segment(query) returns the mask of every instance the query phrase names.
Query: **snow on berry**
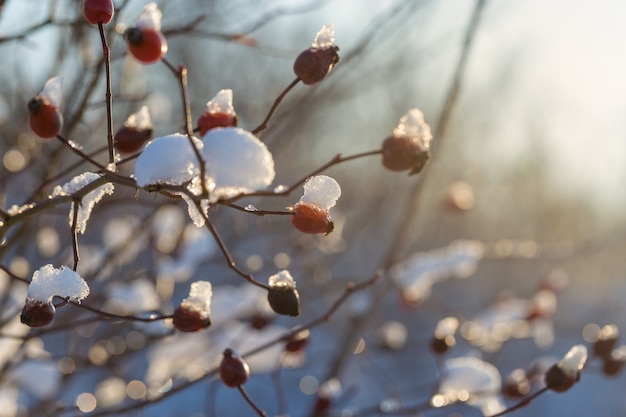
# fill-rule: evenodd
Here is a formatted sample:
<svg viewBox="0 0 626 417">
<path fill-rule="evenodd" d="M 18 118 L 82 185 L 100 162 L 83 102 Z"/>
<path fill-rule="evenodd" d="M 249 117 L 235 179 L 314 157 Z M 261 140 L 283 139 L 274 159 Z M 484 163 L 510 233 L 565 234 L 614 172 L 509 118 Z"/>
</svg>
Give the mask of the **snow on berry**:
<svg viewBox="0 0 626 417">
<path fill-rule="evenodd" d="M 298 202 L 302 203 L 314 205 L 324 210 L 328 210 L 334 206 L 341 194 L 341 189 L 337 181 L 330 177 L 323 175 L 310 177 L 304 184 L 304 193 Z"/>
<path fill-rule="evenodd" d="M 78 206 L 77 224 L 76 226 L 78 234 L 86 232 L 86 224 L 89 219 L 94 206 L 102 199 L 105 194 L 111 195 L 114 191 L 114 185 L 110 183 L 105 183 L 83 196 Z M 67 183 L 62 186 L 56 186 L 53 190 L 51 197 L 72 195 L 72 194 L 81 190 L 93 182 L 101 178 L 101 175 L 90 172 L 86 172 L 73 178 Z M 76 203 L 72 203 L 69 215 L 69 223 L 72 227 L 74 209 Z"/>
<path fill-rule="evenodd" d="M 585 364 L 588 356 L 587 352 L 587 348 L 583 345 L 579 344 L 572 347 L 567 353 L 559 362 L 557 365 L 563 372 L 568 377 L 577 379 Z"/>
<path fill-rule="evenodd" d="M 143 10 L 136 19 L 135 24 L 136 27 L 142 29 L 151 29 L 157 31 L 161 31 L 161 25 L 162 13 L 155 2 L 151 2 L 144 6 Z"/>
<path fill-rule="evenodd" d="M 319 49 L 326 49 L 335 46 L 335 41 L 334 34 L 335 36 L 334 24 L 328 24 L 323 26 L 316 36 L 311 46 L 312 48 Z"/>
<path fill-rule="evenodd" d="M 133 128 L 139 130 L 152 130 L 153 126 L 148 107 L 143 105 L 138 112 L 132 114 L 128 117 L 124 123 L 124 127 Z"/>
<path fill-rule="evenodd" d="M 250 132 L 237 127 L 213 128 L 203 136 L 203 144 L 202 155 L 206 163 L 206 174 L 214 184 L 210 200 L 214 202 L 221 198 L 227 198 L 240 193 L 267 187 L 275 178 L 274 161 L 272 155 L 264 144 Z"/>
<path fill-rule="evenodd" d="M 233 101 L 233 93 L 231 89 L 222 89 L 209 101 L 207 102 L 205 111 L 208 113 L 219 113 L 227 115 L 234 116 L 235 112 L 232 101 Z"/>
<path fill-rule="evenodd" d="M 47 80 L 42 89 L 37 96 L 41 99 L 46 101 L 53 106 L 58 108 L 60 105 L 62 94 L 62 90 L 63 78 L 60 76 L 56 76 Z"/>
<path fill-rule="evenodd" d="M 393 135 L 397 137 L 402 137 L 407 136 L 415 139 L 424 151 L 429 149 L 432 136 L 430 126 L 425 122 L 423 113 L 418 108 L 412 108 L 401 118 L 398 125 L 393 129 Z"/>
<path fill-rule="evenodd" d="M 283 270 L 269 277 L 268 282 L 270 288 L 285 289 L 295 289 L 296 285 L 295 281 L 292 276 L 288 270 Z"/>
<path fill-rule="evenodd" d="M 197 175 L 199 171 L 197 158 L 187 136 L 179 134 L 173 134 L 167 136 L 157 137 L 148 143 L 138 158 L 135 165 L 135 176 L 137 183 L 140 187 L 156 184 L 161 184 L 180 185 L 189 181 Z M 193 138 L 197 148 L 201 149 L 203 145 L 198 139 Z"/>
<path fill-rule="evenodd" d="M 176 328 L 182 331 L 189 332 L 194 332 L 206 328 L 211 325 L 210 314 L 210 309 L 212 293 L 212 287 L 210 282 L 206 281 L 198 281 L 191 284 L 190 292 L 188 297 L 184 299 L 174 313 L 173 318 L 173 323 Z"/>
<path fill-rule="evenodd" d="M 83 278 L 76 272 L 65 266 L 58 268 L 54 268 L 51 264 L 47 264 L 34 272 L 30 283 L 28 289 L 27 299 L 31 299 L 35 301 L 50 302 L 54 296 L 64 298 L 68 298 L 73 301 L 78 302 L 87 297 L 89 293 L 89 287 Z"/>
</svg>

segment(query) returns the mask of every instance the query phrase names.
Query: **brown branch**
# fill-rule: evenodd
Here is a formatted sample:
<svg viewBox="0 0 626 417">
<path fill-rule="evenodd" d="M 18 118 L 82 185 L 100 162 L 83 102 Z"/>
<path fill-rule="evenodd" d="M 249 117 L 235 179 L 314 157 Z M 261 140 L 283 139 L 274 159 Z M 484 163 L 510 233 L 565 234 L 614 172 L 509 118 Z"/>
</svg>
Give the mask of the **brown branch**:
<svg viewBox="0 0 626 417">
<path fill-rule="evenodd" d="M 545 387 L 521 400 L 520 402 L 515 405 L 500 412 L 489 417 L 497 417 L 502 416 L 517 410 L 526 406 L 533 400 L 549 390 L 549 387 Z"/>
<path fill-rule="evenodd" d="M 77 155 L 84 160 L 89 162 L 96 166 L 102 170 L 105 170 L 105 167 L 103 165 L 96 161 L 88 155 L 83 152 L 76 146 L 74 142 L 67 139 L 61 135 L 57 135 L 57 138 L 64 144 L 73 152 Z"/>
<path fill-rule="evenodd" d="M 262 409 L 258 407 L 247 393 L 241 384 L 237 388 L 242 395 L 246 401 L 254 410 L 259 416 L 263 417 L 267 417 L 267 415 Z"/>
<path fill-rule="evenodd" d="M 98 26 L 103 52 L 104 64 L 105 68 L 106 86 L 105 96 L 107 116 L 107 139 L 109 155 L 109 164 L 113 164 L 115 160 L 113 129 L 112 104 L 111 71 L 110 49 L 108 45 L 104 31 L 103 23 L 99 21 Z"/>
<path fill-rule="evenodd" d="M 266 117 L 260 125 L 254 129 L 251 133 L 257 135 L 261 132 L 269 127 L 269 122 L 277 108 L 284 98 L 292 88 L 296 86 L 300 80 L 300 78 L 296 77 L 283 91 L 275 100 Z"/>
<path fill-rule="evenodd" d="M 77 229 L 78 213 L 80 208 L 81 202 L 80 200 L 75 200 L 72 204 L 72 217 L 71 232 L 73 256 L 74 263 L 73 270 L 76 271 L 80 260 L 79 252 L 78 235 Z"/>
</svg>

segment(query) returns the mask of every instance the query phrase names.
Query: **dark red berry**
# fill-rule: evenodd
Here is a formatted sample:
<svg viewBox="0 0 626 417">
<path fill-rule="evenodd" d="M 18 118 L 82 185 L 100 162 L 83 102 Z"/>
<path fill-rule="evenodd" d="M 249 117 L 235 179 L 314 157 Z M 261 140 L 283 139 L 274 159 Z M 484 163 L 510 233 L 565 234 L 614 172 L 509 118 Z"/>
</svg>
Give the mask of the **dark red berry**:
<svg viewBox="0 0 626 417">
<path fill-rule="evenodd" d="M 329 216 L 328 211 L 311 204 L 299 203 L 294 206 L 294 212 L 292 218 L 292 223 L 295 228 L 304 233 L 311 234 L 330 234 L 334 229 L 334 224 Z"/>
<path fill-rule="evenodd" d="M 51 302 L 45 302 L 37 300 L 27 299 L 20 316 L 20 321 L 24 324 L 30 327 L 42 327 L 48 325 L 53 320 L 56 310 L 54 306 Z"/>
<path fill-rule="evenodd" d="M 301 352 L 305 348 L 308 343 L 309 338 L 310 334 L 310 331 L 305 329 L 297 333 L 289 338 L 285 346 L 285 350 L 292 353 Z"/>
<path fill-rule="evenodd" d="M 91 24 L 96 25 L 99 23 L 106 24 L 110 21 L 114 13 L 114 8 L 112 0 L 84 0 L 83 5 L 84 16 L 87 21 Z"/>
<path fill-rule="evenodd" d="M 339 60 L 338 52 L 339 48 L 334 46 L 322 49 L 310 48 L 303 51 L 295 60 L 293 69 L 295 74 L 301 79 L 304 84 L 310 85 L 315 84 L 323 80 L 330 72 L 334 66 Z"/>
<path fill-rule="evenodd" d="M 246 383 L 249 377 L 250 373 L 249 367 L 245 361 L 237 355 L 230 349 L 226 349 L 223 353 L 223 357 L 219 369 L 222 382 L 229 387 L 235 388 Z"/>
<path fill-rule="evenodd" d="M 55 137 L 60 134 L 63 124 L 63 119 L 62 115 L 56 106 L 53 105 L 46 100 L 39 97 L 35 97 L 29 101 L 28 106 L 30 113 L 29 123 L 32 130 L 36 135 L 43 139 L 50 139 Z"/>
<path fill-rule="evenodd" d="M 129 52 L 139 61 L 146 64 L 151 64 L 157 62 L 166 55 L 168 48 L 167 41 L 161 32 L 153 29 L 132 27 L 126 30 L 125 35 Z"/>
<path fill-rule="evenodd" d="M 601 330 L 599 334 L 598 340 L 593 344 L 593 355 L 606 359 L 610 358 L 611 355 L 618 341 L 619 337 L 619 331 L 617 325 L 605 325 Z"/>
<path fill-rule="evenodd" d="M 280 287 L 270 287 L 268 290 L 268 301 L 273 311 L 281 315 L 298 316 L 300 313 L 300 299 L 298 291 L 294 288 Z"/>
<path fill-rule="evenodd" d="M 526 395 L 530 392 L 531 385 L 526 373 L 523 369 L 519 368 L 511 372 L 504 382 L 503 389 L 504 394 L 510 397 L 522 397 Z"/>
<path fill-rule="evenodd" d="M 201 136 L 210 130 L 219 127 L 236 127 L 238 123 L 237 115 L 233 115 L 221 113 L 213 113 L 205 112 L 199 117 L 198 122 L 198 129 Z"/>
<path fill-rule="evenodd" d="M 603 366 L 602 368 L 605 375 L 610 376 L 615 376 L 619 374 L 623 368 L 626 361 L 626 347 L 624 346 L 619 348 L 612 351 L 603 361 Z"/>
<path fill-rule="evenodd" d="M 152 138 L 153 133 L 152 129 L 139 130 L 135 128 L 123 126 L 116 132 L 114 139 L 115 139 L 114 146 L 119 153 L 134 153 L 140 150 L 148 140 Z"/>
<path fill-rule="evenodd" d="M 571 388 L 577 381 L 577 379 L 567 375 L 558 364 L 554 364 L 546 373 L 545 376 L 545 380 L 546 386 L 556 392 L 564 392 Z"/>
<path fill-rule="evenodd" d="M 449 349 L 455 345 L 456 341 L 455 337 L 453 335 L 449 335 L 444 337 L 438 337 L 436 336 L 431 339 L 430 345 L 432 350 L 437 354 L 442 354 L 446 353 Z"/>
<path fill-rule="evenodd" d="M 383 142 L 382 149 L 382 163 L 388 169 L 394 171 L 401 171 L 410 170 L 410 175 L 420 173 L 430 158 L 429 150 L 425 150 L 417 139 L 406 136 L 390 136 Z"/>
<path fill-rule="evenodd" d="M 198 311 L 187 308 L 180 304 L 173 314 L 173 324 L 176 329 L 185 332 L 195 332 L 206 328 L 211 325 L 211 321 L 209 317 L 204 317 Z"/>
</svg>

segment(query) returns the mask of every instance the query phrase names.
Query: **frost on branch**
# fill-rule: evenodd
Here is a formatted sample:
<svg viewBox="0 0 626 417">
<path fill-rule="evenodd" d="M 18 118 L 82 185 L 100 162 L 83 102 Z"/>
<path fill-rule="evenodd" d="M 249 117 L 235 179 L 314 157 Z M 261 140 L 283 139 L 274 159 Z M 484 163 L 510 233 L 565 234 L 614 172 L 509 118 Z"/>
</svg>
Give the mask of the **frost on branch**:
<svg viewBox="0 0 626 417">
<path fill-rule="evenodd" d="M 202 155 L 206 163 L 206 174 L 209 180 L 213 185 L 211 190 L 211 202 L 215 202 L 221 198 L 228 198 L 243 192 L 247 192 L 267 187 L 274 180 L 275 174 L 273 157 L 264 143 L 249 132 L 240 128 L 229 127 L 225 128 L 216 128 L 209 131 L 203 136 L 203 144 Z"/>
<path fill-rule="evenodd" d="M 135 165 L 135 177 L 138 185 L 142 187 L 149 185 L 161 184 L 178 185 L 182 185 L 198 175 L 199 170 L 197 158 L 187 136 L 180 134 L 173 134 L 168 136 L 158 137 L 149 142 L 138 158 Z M 202 143 L 194 137 L 194 140 L 198 149 L 202 148 Z"/>
<path fill-rule="evenodd" d="M 63 78 L 60 76 L 56 76 L 47 80 L 42 90 L 38 95 L 38 97 L 48 102 L 53 106 L 59 108 L 62 96 L 62 90 Z"/>
<path fill-rule="evenodd" d="M 134 25 L 138 28 L 142 28 L 151 29 L 157 31 L 161 31 L 161 25 L 162 13 L 155 2 L 151 2 L 144 6 L 144 8 L 137 18 Z"/>
<path fill-rule="evenodd" d="M 418 252 L 406 260 L 393 266 L 391 270 L 391 276 L 402 287 L 404 299 L 412 304 L 419 304 L 429 297 L 433 285 L 450 277 L 463 278 L 470 277 L 475 271 L 479 261 L 484 255 L 484 245 L 478 241 L 462 240 L 456 240 L 446 247 L 426 252 Z"/>
<path fill-rule="evenodd" d="M 114 185 L 110 183 L 106 183 L 96 188 L 82 197 L 78 207 L 78 212 L 76 229 L 78 233 L 84 233 L 86 230 L 86 224 L 90 216 L 94 206 L 102 199 L 105 194 L 111 195 L 114 191 Z M 52 193 L 52 197 L 71 195 L 79 191 L 93 182 L 101 178 L 101 175 L 95 173 L 87 172 L 80 175 L 76 176 L 69 182 L 61 186 L 56 186 Z M 73 219 L 73 214 L 76 203 L 72 203 L 69 215 L 69 223 L 72 227 Z"/>
<path fill-rule="evenodd" d="M 438 393 L 431 398 L 431 406 L 436 407 L 443 407 L 456 402 L 465 402 L 480 409 L 484 415 L 489 416 L 505 409 L 502 399 L 499 393 L 501 389 L 501 377 L 497 368 L 493 365 L 478 358 L 472 357 L 461 357 L 445 360 L 442 369 L 442 377 Z"/>
<path fill-rule="evenodd" d="M 334 34 L 335 36 L 334 24 L 328 24 L 323 26 L 317 34 L 311 46 L 312 48 L 317 49 L 325 49 L 330 48 L 335 46 L 335 41 Z"/>
</svg>

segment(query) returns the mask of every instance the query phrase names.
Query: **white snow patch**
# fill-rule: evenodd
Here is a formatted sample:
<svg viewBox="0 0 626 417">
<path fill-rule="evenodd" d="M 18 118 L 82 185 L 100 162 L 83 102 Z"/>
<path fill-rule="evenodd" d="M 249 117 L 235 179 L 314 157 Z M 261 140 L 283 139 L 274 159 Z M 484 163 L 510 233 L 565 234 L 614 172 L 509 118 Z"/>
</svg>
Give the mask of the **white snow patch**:
<svg viewBox="0 0 626 417">
<path fill-rule="evenodd" d="M 267 187 L 273 180 L 275 176 L 274 163 L 272 155 L 264 144 L 251 133 L 240 128 L 228 127 L 226 128 L 216 128 L 209 131 L 203 137 L 204 146 L 202 150 L 202 155 L 206 163 L 206 174 L 215 184 L 211 199 L 215 201 L 222 197 L 229 197 L 240 193 Z"/>
<path fill-rule="evenodd" d="M 397 137 L 410 137 L 417 141 L 423 150 L 428 150 L 432 139 L 431 127 L 425 122 L 423 113 L 418 108 L 413 108 L 408 111 L 400 120 L 398 125 L 393 129 L 393 135 Z"/>
<path fill-rule="evenodd" d="M 191 284 L 190 288 L 189 297 L 185 298 L 181 303 L 181 306 L 189 310 L 197 312 L 204 318 L 209 317 L 211 304 L 212 290 L 211 282 L 206 281 L 196 281 Z"/>
<path fill-rule="evenodd" d="M 327 210 L 333 207 L 341 194 L 341 189 L 337 181 L 330 177 L 323 175 L 310 177 L 304 184 L 304 193 L 300 200 L 301 203 L 314 205 L 324 210 Z"/>
<path fill-rule="evenodd" d="M 105 183 L 85 195 L 81 200 L 78 207 L 77 224 L 77 232 L 83 234 L 86 230 L 86 224 L 90 216 L 94 206 L 102 199 L 105 194 L 111 195 L 114 191 L 114 185 L 111 183 Z M 61 186 L 56 186 L 53 190 L 52 197 L 59 196 L 65 196 L 70 195 L 82 189 L 91 183 L 101 178 L 101 175 L 90 172 L 86 172 L 75 177 L 69 182 Z M 69 225 L 72 226 L 74 212 L 76 203 L 72 203 L 69 215 Z"/>
<path fill-rule="evenodd" d="M 233 116 L 236 114 L 232 103 L 233 99 L 233 93 L 231 89 L 221 89 L 206 105 L 206 113 L 213 114 L 223 114 Z"/>
<path fill-rule="evenodd" d="M 144 6 L 144 8 L 137 18 L 135 22 L 135 27 L 140 28 L 151 29 L 157 31 L 161 31 L 161 25 L 162 13 L 155 2 L 151 2 Z"/>
<path fill-rule="evenodd" d="M 478 358 L 472 357 L 460 357 L 446 360 L 442 369 L 442 379 L 439 390 L 439 396 L 443 396 L 448 403 L 453 402 L 467 398 L 468 403 L 479 408 L 486 415 L 496 414 L 506 408 L 500 395 L 501 387 L 501 377 L 497 368 L 493 365 Z"/>
<path fill-rule="evenodd" d="M 293 278 L 288 270 L 283 270 L 269 277 L 268 282 L 270 288 L 287 289 L 295 289 L 296 284 Z"/>
<path fill-rule="evenodd" d="M 153 126 L 150 115 L 148 107 L 143 105 L 138 112 L 132 114 L 128 117 L 124 123 L 124 126 L 128 128 L 133 128 L 140 131 L 145 130 L 152 130 Z"/>
<path fill-rule="evenodd" d="M 335 41 L 334 34 L 335 36 L 334 24 L 330 24 L 323 26 L 316 36 L 311 46 L 312 48 L 317 49 L 327 49 L 335 46 Z"/>
<path fill-rule="evenodd" d="M 199 170 L 197 157 L 187 136 L 180 134 L 174 134 L 166 136 L 158 137 L 149 142 L 137 159 L 135 166 L 135 177 L 138 185 L 142 187 L 147 185 L 158 184 L 180 185 L 191 180 L 194 177 L 198 175 Z M 200 151 L 203 146 L 202 142 L 194 137 L 194 142 Z"/>
<path fill-rule="evenodd" d="M 586 346 L 580 344 L 572 347 L 564 357 L 559 361 L 558 366 L 563 372 L 566 376 L 573 379 L 577 379 L 578 375 L 583 369 L 587 359 L 588 355 Z"/>
<path fill-rule="evenodd" d="M 58 108 L 60 106 L 62 95 L 62 90 L 63 78 L 59 76 L 55 76 L 47 80 L 38 96 L 48 102 L 53 106 Z"/>
<path fill-rule="evenodd" d="M 42 267 L 37 271 L 34 272 L 28 288 L 28 298 L 48 303 L 55 296 L 69 299 L 78 302 L 88 296 L 89 292 L 89 287 L 83 278 L 78 274 L 66 266 L 62 266 L 58 269 L 49 264 Z"/>
</svg>

